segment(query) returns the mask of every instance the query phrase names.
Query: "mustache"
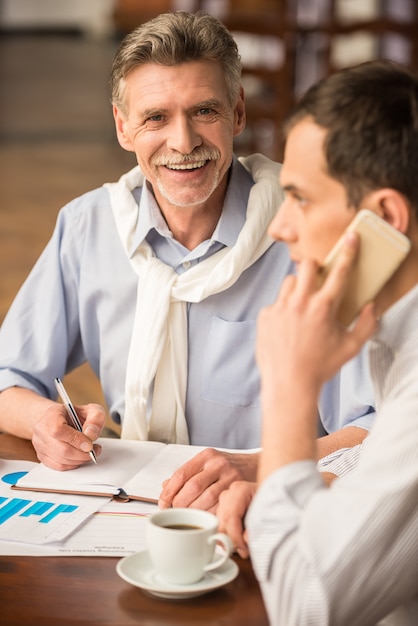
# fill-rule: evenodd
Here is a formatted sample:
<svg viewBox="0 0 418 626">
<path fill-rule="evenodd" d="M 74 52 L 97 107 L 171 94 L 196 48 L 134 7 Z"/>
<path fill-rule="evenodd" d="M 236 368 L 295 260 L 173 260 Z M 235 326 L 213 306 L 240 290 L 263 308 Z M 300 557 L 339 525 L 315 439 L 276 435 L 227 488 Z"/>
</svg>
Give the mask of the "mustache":
<svg viewBox="0 0 418 626">
<path fill-rule="evenodd" d="M 218 160 L 220 156 L 219 150 L 203 148 L 205 149 L 195 149 L 192 153 L 181 155 L 165 155 L 155 156 L 151 161 L 152 166 L 167 166 L 178 165 L 192 162 L 201 161 Z"/>
</svg>

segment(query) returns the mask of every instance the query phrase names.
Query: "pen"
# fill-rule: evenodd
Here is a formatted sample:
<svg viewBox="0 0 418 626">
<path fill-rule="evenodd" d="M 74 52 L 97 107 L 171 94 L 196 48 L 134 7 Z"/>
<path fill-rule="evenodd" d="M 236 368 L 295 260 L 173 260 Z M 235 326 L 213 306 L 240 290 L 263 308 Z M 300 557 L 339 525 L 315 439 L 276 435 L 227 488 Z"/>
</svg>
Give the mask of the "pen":
<svg viewBox="0 0 418 626">
<path fill-rule="evenodd" d="M 54 380 L 57 391 L 63 402 L 66 408 L 68 414 L 75 429 L 82 433 L 82 425 L 80 421 L 73 405 L 63 384 L 59 377 L 54 379 Z M 89 453 L 91 460 L 97 465 L 97 459 L 94 450 L 91 450 Z"/>
</svg>

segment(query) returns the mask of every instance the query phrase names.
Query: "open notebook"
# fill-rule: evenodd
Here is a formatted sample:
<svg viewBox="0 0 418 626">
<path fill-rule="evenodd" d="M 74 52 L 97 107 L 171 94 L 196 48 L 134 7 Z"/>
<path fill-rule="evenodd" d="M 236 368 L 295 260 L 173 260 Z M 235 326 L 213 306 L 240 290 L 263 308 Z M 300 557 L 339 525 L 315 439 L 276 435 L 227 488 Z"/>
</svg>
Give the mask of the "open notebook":
<svg viewBox="0 0 418 626">
<path fill-rule="evenodd" d="M 162 489 L 162 482 L 170 477 L 175 470 L 205 448 L 200 446 L 169 444 L 154 442 L 100 438 L 97 442 L 102 445 L 102 453 L 98 458 L 97 466 L 91 463 L 72 470 L 60 471 L 49 468 L 41 463 L 17 481 L 13 488 L 26 490 L 93 495 L 115 498 L 124 501 L 131 499 L 152 502 L 157 502 Z"/>
</svg>

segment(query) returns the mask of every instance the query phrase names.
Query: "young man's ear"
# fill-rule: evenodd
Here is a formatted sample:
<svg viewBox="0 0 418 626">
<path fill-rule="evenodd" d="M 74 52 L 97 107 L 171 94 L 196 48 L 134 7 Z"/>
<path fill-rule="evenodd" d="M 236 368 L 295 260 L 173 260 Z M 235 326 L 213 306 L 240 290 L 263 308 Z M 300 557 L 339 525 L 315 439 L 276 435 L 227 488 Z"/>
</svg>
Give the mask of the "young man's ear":
<svg viewBox="0 0 418 626">
<path fill-rule="evenodd" d="M 134 148 L 130 139 L 130 135 L 127 131 L 127 123 L 125 117 L 117 106 L 113 104 L 113 115 L 115 123 L 117 138 L 121 147 L 130 152 L 134 152 Z"/>
<path fill-rule="evenodd" d="M 411 209 L 409 203 L 403 194 L 391 188 L 384 188 L 369 194 L 362 204 L 366 208 L 368 208 L 374 211 L 396 229 L 405 234 L 408 229 L 410 221 L 410 213 Z"/>
</svg>

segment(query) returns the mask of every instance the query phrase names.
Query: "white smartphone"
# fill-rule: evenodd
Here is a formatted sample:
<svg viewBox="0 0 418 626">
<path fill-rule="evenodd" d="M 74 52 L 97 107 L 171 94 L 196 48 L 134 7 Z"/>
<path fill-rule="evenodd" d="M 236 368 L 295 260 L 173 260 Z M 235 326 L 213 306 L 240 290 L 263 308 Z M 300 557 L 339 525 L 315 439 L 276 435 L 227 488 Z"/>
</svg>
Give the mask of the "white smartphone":
<svg viewBox="0 0 418 626">
<path fill-rule="evenodd" d="M 410 242 L 408 238 L 381 218 L 375 213 L 367 209 L 361 209 L 348 227 L 346 231 L 354 231 L 359 235 L 360 241 L 359 253 L 337 316 L 340 322 L 347 326 L 353 322 L 365 304 L 373 300 L 407 255 L 410 249 Z M 334 263 L 345 237 L 341 237 L 327 256 L 320 271 L 321 283 L 325 279 Z"/>
</svg>

